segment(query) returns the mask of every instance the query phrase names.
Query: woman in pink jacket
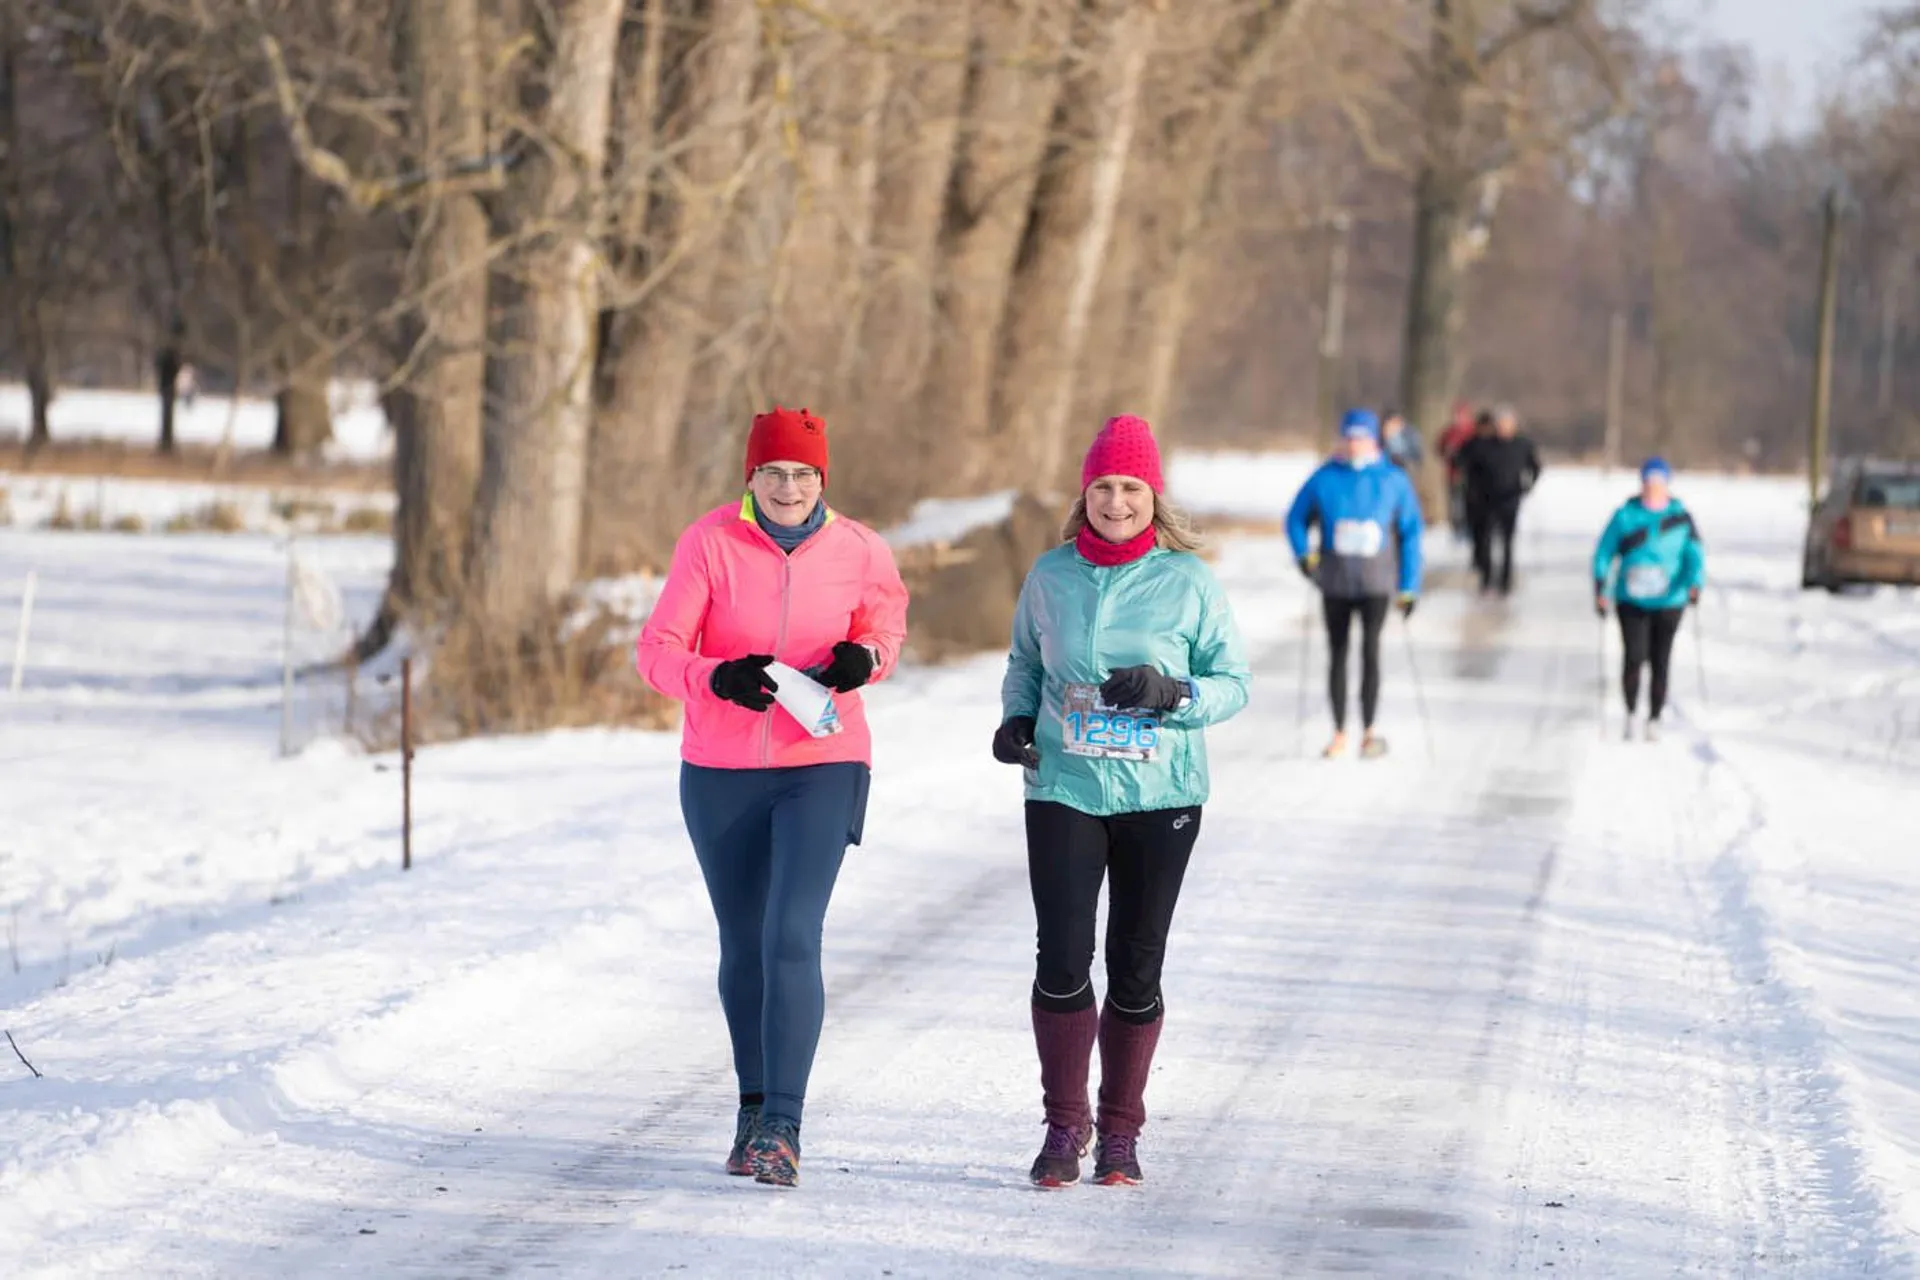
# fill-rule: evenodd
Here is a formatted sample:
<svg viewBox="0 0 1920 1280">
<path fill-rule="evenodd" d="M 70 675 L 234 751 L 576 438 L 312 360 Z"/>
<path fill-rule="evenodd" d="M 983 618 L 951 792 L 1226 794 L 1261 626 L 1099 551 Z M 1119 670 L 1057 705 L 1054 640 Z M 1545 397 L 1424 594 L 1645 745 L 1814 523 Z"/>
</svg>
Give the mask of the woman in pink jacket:
<svg viewBox="0 0 1920 1280">
<path fill-rule="evenodd" d="M 871 761 L 869 733 L 858 689 L 892 671 L 904 641 L 907 595 L 888 546 L 877 534 L 827 507 L 828 448 L 825 424 L 810 411 L 779 408 L 754 418 L 745 461 L 747 495 L 698 519 L 679 539 L 666 583 L 637 645 L 637 670 L 654 689 L 685 704 L 680 804 L 720 928 L 720 988 L 741 1096 L 727 1172 L 783 1187 L 796 1184 L 803 1101 L 823 1018 L 822 925 L 845 850 L 861 838 Z M 834 691 L 839 730 L 817 738 L 775 702 L 775 661 L 805 672 Z"/>
</svg>

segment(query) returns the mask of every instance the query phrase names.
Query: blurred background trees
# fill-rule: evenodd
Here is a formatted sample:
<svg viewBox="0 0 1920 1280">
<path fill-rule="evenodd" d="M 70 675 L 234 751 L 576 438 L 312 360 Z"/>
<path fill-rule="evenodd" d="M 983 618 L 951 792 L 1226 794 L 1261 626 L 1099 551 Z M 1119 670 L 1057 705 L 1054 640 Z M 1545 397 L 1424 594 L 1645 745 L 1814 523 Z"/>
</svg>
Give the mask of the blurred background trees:
<svg viewBox="0 0 1920 1280">
<path fill-rule="evenodd" d="M 1858 88 L 1803 139 L 1754 141 L 1745 126 L 1756 76 L 1731 49 L 1664 49 L 1628 0 L 14 0 L 0 11 L 0 375 L 24 380 L 41 406 L 72 382 L 153 386 L 166 450 L 177 372 L 276 398 L 284 453 L 311 457 L 326 443 L 332 378 L 373 378 L 396 431 L 397 561 L 375 648 L 399 625 L 535 636 L 579 579 L 660 567 L 692 513 L 734 492 L 745 421 L 775 400 L 821 411 L 834 431 L 836 505 L 884 523 L 924 496 L 1055 487 L 1103 414 L 1134 410 L 1181 446 L 1300 444 L 1334 405 L 1399 403 L 1432 435 L 1456 398 L 1513 401 L 1546 446 L 1590 454 L 1603 448 L 1611 344 L 1619 341 L 1621 449 L 1697 464 L 1799 465 L 1811 376 L 1821 200 L 1837 186 L 1847 197 L 1834 414 L 1839 448 L 1920 448 L 1920 303 L 1912 228 L 1920 134 L 1920 4 L 1893 5 L 1861 53 Z"/>
</svg>

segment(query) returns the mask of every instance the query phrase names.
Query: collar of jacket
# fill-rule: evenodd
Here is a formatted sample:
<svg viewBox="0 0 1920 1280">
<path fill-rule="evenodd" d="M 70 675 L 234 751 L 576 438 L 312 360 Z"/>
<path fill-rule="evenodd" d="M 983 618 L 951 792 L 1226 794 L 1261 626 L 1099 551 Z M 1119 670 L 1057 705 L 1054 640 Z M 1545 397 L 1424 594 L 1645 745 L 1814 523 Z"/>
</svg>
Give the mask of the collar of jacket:
<svg viewBox="0 0 1920 1280">
<path fill-rule="evenodd" d="M 784 552 L 790 553 L 836 518 L 836 513 L 821 499 L 813 513 L 800 525 L 791 527 L 791 546 L 768 527 L 768 523 L 760 520 L 750 491 L 743 496 L 739 512 L 739 520 L 755 527 Z"/>
</svg>

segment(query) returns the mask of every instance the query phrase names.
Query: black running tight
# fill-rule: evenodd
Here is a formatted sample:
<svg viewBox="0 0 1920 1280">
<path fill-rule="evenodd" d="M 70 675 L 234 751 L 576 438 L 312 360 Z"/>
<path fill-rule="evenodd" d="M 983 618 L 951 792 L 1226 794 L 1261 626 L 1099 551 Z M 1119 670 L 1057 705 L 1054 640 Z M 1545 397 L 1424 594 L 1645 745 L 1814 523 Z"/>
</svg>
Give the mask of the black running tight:
<svg viewBox="0 0 1920 1280">
<path fill-rule="evenodd" d="M 1625 651 L 1622 676 L 1622 688 L 1629 716 L 1637 709 L 1641 666 L 1650 664 L 1649 715 L 1651 719 L 1658 720 L 1665 705 L 1669 683 L 1670 659 L 1685 610 L 1681 608 L 1647 609 L 1621 601 L 1617 610 Z"/>
<path fill-rule="evenodd" d="M 1329 697 L 1336 730 L 1345 731 L 1348 695 L 1349 640 L 1352 620 L 1357 613 L 1362 625 L 1360 701 L 1363 727 L 1370 729 L 1374 722 L 1380 687 L 1380 642 L 1389 604 L 1387 596 L 1370 596 L 1359 598 L 1323 597 L 1323 612 L 1329 643 Z"/>
</svg>

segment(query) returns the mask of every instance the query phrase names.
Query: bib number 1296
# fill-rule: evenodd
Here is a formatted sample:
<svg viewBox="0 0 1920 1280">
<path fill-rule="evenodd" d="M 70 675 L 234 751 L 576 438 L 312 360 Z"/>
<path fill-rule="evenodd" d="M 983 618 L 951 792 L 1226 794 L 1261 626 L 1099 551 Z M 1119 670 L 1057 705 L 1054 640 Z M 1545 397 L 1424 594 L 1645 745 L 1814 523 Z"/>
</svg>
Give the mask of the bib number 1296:
<svg viewBox="0 0 1920 1280">
<path fill-rule="evenodd" d="M 1090 684 L 1069 683 L 1065 690 L 1063 713 L 1064 750 L 1069 754 L 1089 757 L 1121 759 L 1143 762 L 1152 760 L 1159 741 L 1160 727 L 1158 718 L 1146 713 L 1132 713 L 1109 707 L 1099 698 L 1098 687 Z"/>
</svg>

